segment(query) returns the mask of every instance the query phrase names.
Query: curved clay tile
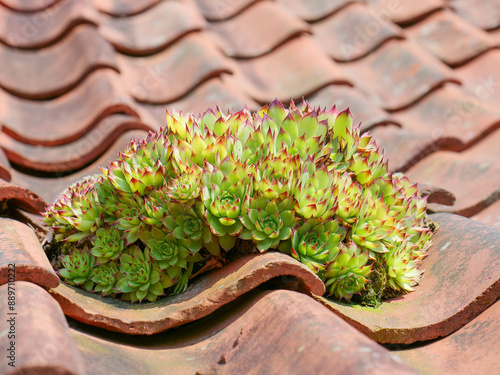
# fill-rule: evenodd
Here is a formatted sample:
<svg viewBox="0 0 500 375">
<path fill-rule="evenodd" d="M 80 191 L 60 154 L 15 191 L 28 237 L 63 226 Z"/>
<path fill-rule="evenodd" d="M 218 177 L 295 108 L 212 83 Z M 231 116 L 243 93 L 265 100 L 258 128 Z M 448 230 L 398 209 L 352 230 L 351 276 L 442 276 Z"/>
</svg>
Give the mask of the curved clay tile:
<svg viewBox="0 0 500 375">
<path fill-rule="evenodd" d="M 59 3 L 43 11 L 32 13 L 20 13 L 0 7 L 0 42 L 16 48 L 26 48 L 33 49 L 43 47 L 54 42 L 65 34 L 77 25 L 86 23 L 87 24 L 98 25 L 96 9 L 89 2 L 78 0 L 67 0 Z"/>
<path fill-rule="evenodd" d="M 7 181 L 11 181 L 11 174 L 10 172 L 11 168 L 10 163 L 7 158 L 3 150 L 0 150 L 0 179 Z M 0 131 L 0 135 L 1 137 L 1 133 Z"/>
<path fill-rule="evenodd" d="M 107 69 L 102 69 L 91 73 L 82 83 L 65 95 L 49 101 L 35 101 L 22 99 L 0 91 L 0 124 L 2 124 L 3 131 L 11 137 L 21 142 L 34 145 L 53 146 L 68 143 L 78 139 L 96 126 L 105 117 L 114 113 L 122 113 L 130 116 L 139 117 L 131 100 L 120 82 L 120 76 L 114 71 Z"/>
<path fill-rule="evenodd" d="M 192 284 L 184 293 L 159 300 L 152 304 L 133 305 L 128 302 L 107 298 L 62 284 L 51 291 L 52 295 L 60 304 L 65 314 L 81 322 L 114 331 L 123 332 L 129 334 L 145 334 L 150 335 L 197 320 L 208 315 L 223 306 L 267 281 L 275 277 L 287 275 L 297 277 L 306 289 L 321 296 L 324 292 L 324 283 L 306 267 L 288 255 L 275 252 L 266 253 L 246 256 L 229 264 L 218 270 L 210 273 Z"/>
<path fill-rule="evenodd" d="M 109 42 L 113 44 L 118 51 L 134 55 L 144 55 L 157 52 L 172 44 L 183 36 L 190 32 L 201 30 L 205 24 L 205 20 L 200 16 L 198 11 L 190 7 L 185 3 L 173 1 L 167 1 L 161 3 L 154 7 L 132 17 L 116 17 L 101 15 L 101 23 L 99 31 Z"/>
<path fill-rule="evenodd" d="M 82 375 L 86 374 L 83 358 L 70 333 L 70 329 L 65 317 L 57 303 L 43 288 L 29 282 L 17 281 L 15 285 L 16 309 L 16 315 L 10 317 L 7 302 L 0 309 L 3 316 L 15 319 L 15 337 L 24 339 L 15 339 L 15 372 L 9 373 L 36 374 L 51 374 Z M 0 286 L 0 297 L 6 302 L 9 295 L 8 285 Z M 5 344 L 1 344 L 4 352 L 8 351 L 7 329 L 3 335 Z M 7 366 L 7 359 L 4 360 L 5 366 Z"/>
<path fill-rule="evenodd" d="M 89 374 L 102 375 L 113 373 L 127 374 L 131 373 L 157 375 L 165 374 L 167 366 L 169 373 L 179 375 L 205 374 L 288 374 L 413 375 L 417 374 L 386 349 L 375 343 L 307 296 L 287 290 L 252 293 L 240 298 L 236 304 L 199 323 L 151 337 L 138 337 L 121 341 L 116 340 L 116 335 L 110 340 L 108 336 L 84 329 L 73 330 L 73 337 L 82 352 Z"/>
<path fill-rule="evenodd" d="M 394 124 L 399 125 L 394 120 L 390 114 L 374 105 L 358 91 L 349 86 L 329 85 L 306 99 L 312 105 L 328 109 L 335 105 L 338 110 L 342 110 L 348 108 L 351 110 L 353 117 L 353 124 L 361 123 L 361 131 L 364 132 L 376 126 L 388 124 Z"/>
<path fill-rule="evenodd" d="M 395 41 L 391 40 L 364 58 L 343 65 L 345 73 L 352 81 L 357 89 L 366 93 L 375 104 L 387 110 L 396 110 L 404 108 L 412 104 L 446 82 L 456 82 L 453 71 L 443 64 L 409 42 Z"/>
<path fill-rule="evenodd" d="M 419 341 L 426 341 L 447 335 L 459 329 L 479 315 L 500 296 L 500 231 L 494 229 L 460 216 L 447 214 L 432 214 L 430 219 L 439 224 L 438 231 L 434 234 L 428 256 L 421 265 L 425 272 L 420 284 L 416 286 L 414 291 L 386 302 L 377 308 L 358 306 L 354 308 L 318 297 L 320 301 L 359 330 L 380 343 L 410 344 Z"/>
<path fill-rule="evenodd" d="M 156 104 L 168 103 L 177 100 L 208 79 L 219 75 L 224 72 L 231 73 L 230 61 L 223 56 L 213 45 L 206 35 L 190 34 L 164 51 L 148 57 L 131 57 L 123 55 L 118 56 L 121 70 L 129 87 L 130 94 L 139 101 Z"/>
<path fill-rule="evenodd" d="M 490 226 L 496 229 L 500 230 L 500 199 L 494 203 L 485 208 L 481 211 L 475 215 L 470 218 L 474 220 Z"/>
<path fill-rule="evenodd" d="M 5 152 L 11 162 L 26 169 L 41 172 L 51 172 L 51 173 L 75 170 L 82 168 L 96 159 L 107 150 L 120 135 L 129 130 L 134 129 L 139 129 L 147 131 L 154 130 L 135 118 L 130 116 L 119 114 L 111 114 L 100 121 L 95 127 L 73 142 L 59 146 L 54 146 L 50 147 L 28 145 L 15 140 L 11 138 L 4 133 L 0 133 L 0 146 Z"/>
<path fill-rule="evenodd" d="M 241 110 L 246 105 L 251 111 L 255 111 L 259 109 L 260 105 L 244 94 L 241 90 L 230 83 L 222 81 L 218 76 L 203 83 L 194 89 L 187 95 L 178 100 L 167 105 L 143 104 L 135 104 L 141 111 L 141 118 L 144 122 L 149 123 L 144 118 L 143 111 L 148 112 L 154 119 L 155 128 L 166 126 L 165 120 L 166 108 L 170 111 L 181 111 L 185 113 L 191 112 L 196 114 L 205 112 L 209 108 L 215 109 L 217 105 L 223 112 L 230 110 L 234 112 Z"/>
<path fill-rule="evenodd" d="M 0 180 L 0 201 L 8 201 L 12 202 L 19 207 L 27 211 L 34 213 L 39 213 L 45 210 L 47 204 L 45 200 L 32 191 L 25 188 L 8 183 Z"/>
<path fill-rule="evenodd" d="M 18 221 L 5 218 L 0 218 L 0 252 L 2 255 L 0 258 L 0 285 L 8 284 L 9 278 L 9 264 L 15 264 L 16 278 L 16 284 L 20 281 L 26 281 L 37 284 L 45 288 L 54 288 L 58 286 L 60 282 L 59 278 L 54 271 L 33 229 Z"/>
<path fill-rule="evenodd" d="M 142 12 L 147 10 L 163 0 L 92 0 L 96 8 L 98 8 L 102 12 L 114 16 L 120 17 L 127 16 L 131 16 Z"/>
<path fill-rule="evenodd" d="M 500 139 L 500 129 L 495 132 L 465 151 L 459 153 L 447 151 L 439 151 L 427 157 L 411 168 L 407 173 L 412 180 L 446 189 L 453 193 L 456 197 L 456 203 L 450 207 L 436 204 L 432 204 L 428 207 L 433 211 L 444 212 L 450 212 L 465 216 L 472 216 L 495 201 L 500 199 L 500 182 L 498 178 L 500 174 L 500 150 L 498 146 Z"/>
<path fill-rule="evenodd" d="M 227 56 L 239 58 L 254 58 L 265 54 L 271 51 L 277 46 L 298 35 L 305 33 L 309 33 L 309 25 L 297 18 L 293 16 L 274 2 L 264 1 L 257 3 L 237 16 L 228 20 L 214 23 L 210 27 L 220 39 L 223 51 Z"/>
<path fill-rule="evenodd" d="M 313 24 L 314 40 L 326 50 L 333 59 L 344 62 L 357 59 L 366 55 L 386 41 L 390 39 L 403 39 L 401 30 L 393 24 L 379 17 L 372 11 L 364 5 L 360 4 L 353 4 L 348 6 L 324 20 L 317 23 Z"/>
<path fill-rule="evenodd" d="M 63 2 L 60 0 L 0 0 L 0 4 L 1 4 L 10 9 L 22 12 L 35 12 L 40 11 L 57 4 L 59 2 Z"/>
<path fill-rule="evenodd" d="M 460 65 L 484 52 L 489 49 L 494 47 L 495 44 L 487 33 L 469 24 L 452 12 L 445 11 L 435 13 L 412 27 L 405 30 L 406 34 L 417 43 L 447 64 L 451 66 L 455 66 Z"/>
<path fill-rule="evenodd" d="M 497 29 L 500 25 L 500 1 L 496 0 L 449 0 L 449 3 L 453 10 L 461 17 L 472 24 L 487 30 Z"/>
<path fill-rule="evenodd" d="M 334 13 L 347 4 L 354 0 L 317 0 L 313 1 L 307 0 L 276 0 L 279 4 L 292 12 L 299 17 L 307 21 L 312 22 L 325 18 Z"/>
<path fill-rule="evenodd" d="M 34 51 L 24 51 L 0 45 L 0 86 L 13 94 L 30 99 L 45 99 L 65 93 L 75 86 L 91 71 L 101 68 L 111 68 L 117 70 L 113 49 L 102 37 L 94 27 L 87 25 L 80 25 L 74 29 L 64 39 L 55 45 Z"/>
<path fill-rule="evenodd" d="M 414 22 L 424 18 L 436 10 L 444 8 L 447 4 L 444 0 L 429 0 L 407 1 L 379 0 L 368 0 L 367 2 L 372 9 L 381 17 L 387 20 L 387 19 L 399 24 L 406 24 Z"/>
<path fill-rule="evenodd" d="M 234 80 L 234 84 L 240 87 L 256 100 L 261 103 L 267 103 L 277 98 L 283 101 L 289 101 L 291 97 L 295 99 L 313 94 L 322 88 L 332 83 L 349 84 L 340 68 L 329 58 L 325 54 L 319 46 L 308 37 L 298 37 L 288 42 L 266 55 L 254 59 L 242 60 L 238 62 L 239 71 L 230 80 Z"/>
<path fill-rule="evenodd" d="M 220 21 L 232 17 L 245 10 L 253 4 L 260 0 L 195 0 L 201 12 L 206 19 L 210 21 Z"/>
<path fill-rule="evenodd" d="M 417 369 L 423 374 L 444 374 L 448 373 L 477 374 L 489 374 L 500 368 L 500 358 L 498 354 L 500 350 L 498 333 L 500 332 L 500 301 L 498 301 L 469 323 L 456 332 L 444 338 L 426 345 L 406 350 L 392 351 L 407 364 Z"/>
<path fill-rule="evenodd" d="M 12 169 L 12 183 L 30 189 L 48 202 L 53 202 L 59 194 L 60 194 L 70 185 L 86 177 L 100 172 L 99 166 L 106 166 L 110 160 L 116 160 L 119 151 L 123 151 L 129 144 L 132 138 L 145 138 L 148 132 L 141 130 L 132 130 L 122 134 L 118 138 L 108 149 L 104 154 L 103 154 L 89 166 L 75 173 L 69 175 L 59 174 L 55 173 L 55 176 L 51 178 L 45 178 L 29 175 Z"/>
</svg>

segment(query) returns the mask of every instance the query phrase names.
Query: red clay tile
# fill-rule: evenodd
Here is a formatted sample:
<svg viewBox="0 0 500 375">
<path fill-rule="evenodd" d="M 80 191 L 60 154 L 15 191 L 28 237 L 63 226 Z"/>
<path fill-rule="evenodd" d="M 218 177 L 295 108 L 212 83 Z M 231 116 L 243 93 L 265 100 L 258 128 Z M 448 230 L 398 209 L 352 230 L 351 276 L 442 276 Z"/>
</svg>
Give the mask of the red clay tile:
<svg viewBox="0 0 500 375">
<path fill-rule="evenodd" d="M 295 292 L 280 290 L 247 294 L 239 302 L 198 323 L 151 337 L 142 337 L 138 340 L 124 340 L 122 335 L 109 338 L 94 331 L 86 332 L 85 327 L 72 330 L 72 336 L 82 353 L 89 373 L 97 375 L 139 373 L 155 375 L 164 374 L 167 367 L 169 373 L 181 375 L 236 374 L 300 374 L 337 375 L 341 374 L 400 375 L 416 374 L 397 357 L 358 332 L 319 304 L 306 296 Z M 121 360 L 109 360 L 110 356 Z"/>
<path fill-rule="evenodd" d="M 354 88 L 346 86 L 329 85 L 306 99 L 311 105 L 329 108 L 336 106 L 339 111 L 349 107 L 353 115 L 353 122 L 356 124 L 361 123 L 361 131 L 363 132 L 373 127 L 384 124 L 397 124 L 390 114 L 374 105 L 362 94 Z"/>
<path fill-rule="evenodd" d="M 424 184 L 418 183 L 418 189 L 422 197 L 427 197 L 427 203 L 437 203 L 450 206 L 454 204 L 457 198 L 450 192 L 444 189 Z"/>
<path fill-rule="evenodd" d="M 132 17 L 115 17 L 103 15 L 101 17 L 100 32 L 109 42 L 113 44 L 118 51 L 134 55 L 143 55 L 155 53 L 174 43 L 188 33 L 201 30 L 205 24 L 205 20 L 201 16 L 196 9 L 192 9 L 185 3 L 171 1 L 163 2 L 139 14 Z"/>
<path fill-rule="evenodd" d="M 225 82 L 223 77 L 216 77 L 201 84 L 193 90 L 187 95 L 178 100 L 167 105 L 141 104 L 135 105 L 143 111 L 147 111 L 155 119 L 151 122 L 157 125 L 155 127 L 161 127 L 166 125 L 165 121 L 166 109 L 170 111 L 174 110 L 185 113 L 191 112 L 196 114 L 202 113 L 209 107 L 215 109 L 217 105 L 224 113 L 228 110 L 235 111 L 240 111 L 245 105 L 252 111 L 257 111 L 261 106 L 246 95 L 238 88 L 229 82 Z M 145 117 L 142 111 L 141 118 Z M 144 123 L 149 123 L 146 119 Z"/>
<path fill-rule="evenodd" d="M 429 55 L 409 42 L 395 41 L 391 40 L 369 55 L 359 60 L 343 65 L 345 72 L 359 90 L 367 93 L 375 104 L 387 110 L 398 110 L 410 105 L 444 83 L 456 81 L 452 70 L 437 61 Z"/>
<path fill-rule="evenodd" d="M 51 6 L 61 0 L 0 0 L 0 4 L 1 4 L 10 9 L 22 12 L 34 12 L 42 10 Z"/>
<path fill-rule="evenodd" d="M 458 15 L 464 19 L 477 26 L 486 30 L 491 30 L 500 26 L 500 2 L 497 0 L 448 0 L 449 4 Z"/>
<path fill-rule="evenodd" d="M 6 153 L 10 161 L 15 164 L 24 168 L 44 172 L 60 172 L 74 170 L 82 168 L 93 161 L 106 151 L 120 135 L 129 130 L 138 129 L 149 131 L 154 129 L 146 125 L 136 118 L 127 115 L 117 114 L 112 114 L 103 119 L 92 129 L 75 141 L 64 145 L 48 147 L 27 145 L 11 138 L 3 133 L 0 133 L 0 146 Z"/>
<path fill-rule="evenodd" d="M 470 218 L 477 221 L 482 223 L 493 227 L 500 230 L 500 199 Z"/>
<path fill-rule="evenodd" d="M 284 254 L 273 252 L 246 256 L 229 264 L 218 270 L 210 273 L 194 283 L 182 294 L 159 300 L 152 304 L 132 305 L 128 302 L 106 298 L 63 284 L 50 291 L 60 304 L 65 314 L 81 322 L 113 331 L 123 332 L 129 334 L 143 334 L 150 335 L 197 320 L 208 315 L 217 309 L 274 277 L 290 275 L 299 279 L 305 288 L 314 294 L 322 295 L 325 289 L 322 281 L 306 267 L 292 258 Z"/>
<path fill-rule="evenodd" d="M 199 9 L 205 18 L 210 21 L 220 21 L 235 16 L 249 7 L 254 3 L 255 3 L 259 0 L 195 0 Z"/>
<path fill-rule="evenodd" d="M 7 158 L 4 152 L 0 148 L 0 179 L 7 181 L 7 182 L 11 180 L 11 176 L 10 169 L 11 171 L 10 163 Z"/>
<path fill-rule="evenodd" d="M 402 39 L 404 35 L 399 28 L 393 24 L 385 21 L 364 5 L 358 4 L 353 4 L 346 7 L 323 21 L 313 24 L 314 40 L 320 45 L 324 47 L 331 57 L 337 61 L 349 61 L 357 59 L 368 54 L 386 41 L 393 38 Z"/>
<path fill-rule="evenodd" d="M 354 0 L 318 0 L 314 1 L 306 0 L 277 0 L 278 3 L 284 8 L 292 12 L 299 17 L 307 21 L 312 22 L 325 18 L 339 10 L 347 4 L 352 2 Z"/>
<path fill-rule="evenodd" d="M 0 201 L 8 201 L 13 203 L 17 206 L 25 210 L 30 212 L 37 213 L 44 211 L 47 205 L 46 201 L 35 193 L 27 189 L 20 186 L 13 185 L 2 180 L 0 180 Z"/>
<path fill-rule="evenodd" d="M 488 103 L 497 108 L 500 100 L 500 92 L 499 87 L 500 83 L 500 72 L 498 68 L 500 65 L 500 52 L 498 49 L 494 49 L 485 53 L 462 67 L 456 69 L 457 74 L 459 74 L 461 80 L 466 88 L 476 96 L 478 100 L 484 103 Z"/>
<path fill-rule="evenodd" d="M 494 47 L 494 43 L 487 33 L 469 24 L 452 12 L 448 11 L 441 11 L 435 13 L 421 22 L 410 28 L 405 30 L 407 35 L 414 40 L 421 46 L 449 65 L 454 66 L 461 65 L 489 49 Z"/>
<path fill-rule="evenodd" d="M 91 24 L 97 27 L 98 21 L 98 15 L 96 10 L 89 2 L 78 0 L 68 0 L 59 2 L 51 7 L 35 13 L 21 13 L 1 7 L 0 8 L 0 41 L 12 47 L 34 49 L 42 47 L 52 43 L 60 38 L 75 26 L 81 24 Z"/>
<path fill-rule="evenodd" d="M 0 248 L 1 252 L 0 261 L 0 285 L 8 284 L 9 276 L 12 276 L 11 269 L 13 263 L 15 266 L 15 280 L 20 281 L 28 281 L 39 285 L 46 288 L 56 288 L 59 284 L 59 278 L 54 271 L 32 228 L 18 221 L 5 218 L 0 218 Z"/>
<path fill-rule="evenodd" d="M 231 63 L 216 49 L 211 40 L 203 34 L 196 33 L 188 35 L 166 50 L 148 57 L 140 57 L 118 56 L 121 69 L 129 86 L 130 94 L 139 101 L 156 104 L 167 103 L 178 99 L 189 92 L 203 82 L 224 72 L 231 73 Z"/>
<path fill-rule="evenodd" d="M 80 25 L 74 29 L 60 42 L 52 46 L 36 51 L 24 51 L 0 45 L 0 63 L 2 67 L 0 71 L 0 86 L 13 94 L 30 99 L 45 99 L 65 93 L 77 85 L 80 80 L 91 71 L 101 68 L 111 68 L 117 70 L 113 49 L 102 37 L 94 27 L 87 25 Z"/>
<path fill-rule="evenodd" d="M 445 151 L 439 151 L 429 156 L 412 167 L 407 173 L 412 180 L 446 189 L 454 194 L 457 199 L 453 206 L 444 206 L 437 204 L 432 204 L 428 207 L 433 211 L 442 212 L 450 212 L 466 216 L 472 216 L 493 202 L 500 198 L 500 182 L 498 178 L 500 174 L 500 150 L 498 146 L 500 139 L 500 130 L 497 130 L 488 137 L 470 148 L 460 153 Z"/>
<path fill-rule="evenodd" d="M 21 186 L 31 190 L 42 197 L 48 202 L 53 202 L 57 196 L 63 192 L 68 186 L 82 179 L 87 176 L 96 174 L 100 172 L 99 166 L 103 166 L 107 165 L 109 161 L 117 158 L 119 151 L 123 151 L 129 144 L 132 138 L 145 138 L 148 132 L 137 130 L 133 130 L 122 134 L 107 151 L 89 166 L 75 173 L 69 175 L 59 174 L 56 173 L 54 177 L 50 178 L 44 178 L 26 174 L 13 170 L 12 173 L 12 183 L 18 185 L 14 187 L 16 192 L 20 191 L 21 198 L 23 197 L 22 192 L 26 191 Z"/>
<path fill-rule="evenodd" d="M 457 375 L 480 374 L 490 374 L 500 368 L 500 342 L 499 338 L 500 326 L 500 302 L 496 302 L 484 312 L 458 331 L 447 337 L 424 346 L 393 352 L 405 362 L 423 374 L 452 374 Z"/>
<path fill-rule="evenodd" d="M 94 4 L 101 12 L 114 16 L 131 16 L 142 12 L 147 10 L 155 5 L 162 0 L 92 0 Z"/>
<path fill-rule="evenodd" d="M 24 143 L 36 145 L 53 146 L 75 141 L 92 129 L 105 117 L 115 113 L 121 113 L 136 117 L 140 116 L 135 112 L 134 105 L 122 86 L 119 75 L 114 71 L 106 69 L 100 69 L 90 74 L 80 85 L 65 95 L 49 101 L 35 101 L 18 98 L 0 91 L 0 122 L 3 126 L 3 131 L 11 137 Z"/>
<path fill-rule="evenodd" d="M 233 78 L 236 85 L 240 87 L 256 100 L 261 103 L 267 103 L 277 98 L 283 101 L 287 101 L 291 98 L 296 99 L 311 95 L 320 89 L 332 83 L 343 84 L 350 84 L 336 64 L 328 58 L 317 44 L 312 41 L 310 37 L 301 36 L 288 42 L 266 55 L 255 59 L 241 60 L 238 64 L 239 70 Z"/>
<path fill-rule="evenodd" d="M 447 3 L 443 0 L 430 0 L 408 1 L 378 0 L 368 0 L 367 2 L 378 15 L 383 18 L 399 24 L 406 24 L 414 22 L 424 18 L 433 12 L 444 7 Z"/>
<path fill-rule="evenodd" d="M 15 315 L 8 315 L 13 313 L 8 307 L 7 303 L 3 303 L 0 308 L 4 320 L 3 324 L 5 328 L 0 334 L 0 349 L 2 353 L 2 374 L 43 374 L 66 375 L 82 375 L 86 373 L 83 359 L 70 334 L 70 329 L 61 309 L 45 290 L 34 284 L 20 281 L 15 283 Z M 6 284 L 0 287 L 0 297 L 3 301 L 7 301 L 9 288 Z M 6 356 L 10 354 L 11 344 L 14 348 L 15 368 L 7 366 L 11 359 Z M 9 338 L 13 334 L 15 338 Z M 13 346 L 10 341 L 14 341 Z"/>
<path fill-rule="evenodd" d="M 318 297 L 319 300 L 359 330 L 378 342 L 385 343 L 410 344 L 419 341 L 427 341 L 450 334 L 474 319 L 500 296 L 500 231 L 460 216 L 447 214 L 434 214 L 429 217 L 439 224 L 439 230 L 434 235 L 428 257 L 424 259 L 421 267 L 426 270 L 420 283 L 413 292 L 382 303 L 378 308 L 345 305 Z"/>
<path fill-rule="evenodd" d="M 228 20 L 214 23 L 209 26 L 214 31 L 221 43 L 222 49 L 227 56 L 239 58 L 252 58 L 260 56 L 272 51 L 275 47 L 300 34 L 309 33 L 309 25 L 293 16 L 274 2 L 262 1 L 255 4 L 242 13 Z"/>
</svg>

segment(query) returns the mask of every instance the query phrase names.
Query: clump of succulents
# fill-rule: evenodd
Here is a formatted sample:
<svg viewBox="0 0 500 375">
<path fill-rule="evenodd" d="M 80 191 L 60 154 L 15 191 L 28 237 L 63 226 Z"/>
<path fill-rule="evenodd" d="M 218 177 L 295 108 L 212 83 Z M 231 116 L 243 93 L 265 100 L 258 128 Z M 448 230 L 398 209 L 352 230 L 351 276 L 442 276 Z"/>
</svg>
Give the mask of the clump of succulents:
<svg viewBox="0 0 500 375">
<path fill-rule="evenodd" d="M 87 290 L 132 301 L 155 301 L 158 297 L 183 292 L 192 277 L 213 259 L 223 263 L 238 244 L 247 242 L 249 251 L 281 251 L 297 259 L 324 281 L 328 294 L 349 301 L 355 294 L 369 302 L 410 290 L 418 283 L 422 273 L 417 267 L 424 257 L 432 234 L 426 222 L 426 200 L 403 174 L 389 174 L 384 156 L 369 134 L 360 135 L 360 127 L 353 125 L 350 110 L 312 108 L 305 102 L 298 106 L 291 102 L 288 109 L 276 100 L 253 113 L 246 109 L 233 113 L 210 109 L 199 115 L 167 112 L 166 126 L 143 140 L 133 140 L 127 149 L 97 175 L 70 186 L 44 213 L 44 221 L 55 232 L 53 245 L 62 248 L 59 274 L 70 284 L 81 286 Z"/>
</svg>

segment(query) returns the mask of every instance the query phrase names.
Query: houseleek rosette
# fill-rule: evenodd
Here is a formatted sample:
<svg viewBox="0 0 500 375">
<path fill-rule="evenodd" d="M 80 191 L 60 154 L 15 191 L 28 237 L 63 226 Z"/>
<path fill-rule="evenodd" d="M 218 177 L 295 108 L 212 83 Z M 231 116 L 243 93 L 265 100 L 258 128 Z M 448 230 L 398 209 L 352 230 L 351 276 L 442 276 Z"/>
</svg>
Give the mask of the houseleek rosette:
<svg viewBox="0 0 500 375">
<path fill-rule="evenodd" d="M 96 257 L 98 263 L 105 263 L 109 260 L 118 258 L 121 252 L 124 248 L 124 242 L 122 238 L 122 233 L 115 227 L 106 227 L 104 228 L 99 228 L 96 232 L 95 236 L 92 240 L 93 248 L 92 246 L 91 254 Z"/>
<path fill-rule="evenodd" d="M 106 296 L 116 294 L 116 290 L 114 288 L 116 284 L 119 270 L 117 265 L 114 261 L 110 261 L 105 264 L 102 264 L 92 270 L 93 274 L 92 280 L 95 284 L 94 291 L 97 292 L 101 292 L 101 295 Z"/>
<path fill-rule="evenodd" d="M 73 285 L 81 285 L 86 291 L 91 291 L 94 285 L 94 281 L 92 279 L 92 272 L 95 262 L 95 258 L 90 253 L 88 246 L 81 249 L 74 247 L 70 251 L 69 255 L 63 256 L 61 260 L 63 268 L 59 270 L 59 274 L 65 279 L 68 284 Z"/>
</svg>

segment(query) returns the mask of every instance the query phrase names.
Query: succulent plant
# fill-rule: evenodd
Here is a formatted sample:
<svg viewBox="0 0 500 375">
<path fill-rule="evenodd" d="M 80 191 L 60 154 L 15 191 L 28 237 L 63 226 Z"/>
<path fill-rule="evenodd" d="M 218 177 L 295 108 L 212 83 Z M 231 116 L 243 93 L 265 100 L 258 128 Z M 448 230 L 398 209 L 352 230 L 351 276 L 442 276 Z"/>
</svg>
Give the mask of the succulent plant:
<svg viewBox="0 0 500 375">
<path fill-rule="evenodd" d="M 426 199 L 420 196 L 417 188 L 402 174 L 387 172 L 387 161 L 370 134 L 360 134 L 360 125 L 354 125 L 350 110 L 312 108 L 305 101 L 297 106 L 292 100 L 288 109 L 277 99 L 252 114 L 246 107 L 241 111 L 224 113 L 218 108 L 197 115 L 167 111 L 166 126 L 142 140 L 133 140 L 117 159 L 101 169 L 102 173 L 70 186 L 44 213 L 44 221 L 54 232 L 54 247 L 60 249 L 62 268 L 59 273 L 68 283 L 80 285 L 88 290 L 132 301 L 155 301 L 158 297 L 185 292 L 191 279 L 214 263 L 223 263 L 246 252 L 282 251 L 303 263 L 325 282 L 329 294 L 341 299 L 383 297 L 410 291 L 423 275 L 418 267 L 427 254 L 432 234 L 426 216 Z"/>
</svg>

